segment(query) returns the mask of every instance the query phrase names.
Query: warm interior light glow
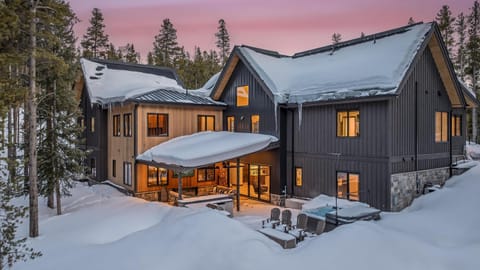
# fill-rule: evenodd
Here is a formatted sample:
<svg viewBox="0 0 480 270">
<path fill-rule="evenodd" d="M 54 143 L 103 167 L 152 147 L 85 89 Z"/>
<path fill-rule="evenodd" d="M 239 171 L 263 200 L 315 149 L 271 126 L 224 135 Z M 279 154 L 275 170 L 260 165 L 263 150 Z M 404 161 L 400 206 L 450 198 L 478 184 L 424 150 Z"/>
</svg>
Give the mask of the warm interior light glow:
<svg viewBox="0 0 480 270">
<path fill-rule="evenodd" d="M 248 85 L 244 86 L 241 86 L 237 87 L 237 90 L 236 95 L 237 99 L 236 103 L 237 107 L 248 106 L 249 104 L 249 89 Z"/>
</svg>

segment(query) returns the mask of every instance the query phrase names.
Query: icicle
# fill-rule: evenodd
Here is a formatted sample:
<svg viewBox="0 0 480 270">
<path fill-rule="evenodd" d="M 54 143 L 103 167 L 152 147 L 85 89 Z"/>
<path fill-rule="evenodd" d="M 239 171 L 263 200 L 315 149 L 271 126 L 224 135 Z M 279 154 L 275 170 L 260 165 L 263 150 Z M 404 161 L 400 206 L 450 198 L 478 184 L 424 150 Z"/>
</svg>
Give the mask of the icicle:
<svg viewBox="0 0 480 270">
<path fill-rule="evenodd" d="M 303 107 L 303 103 L 298 103 L 298 130 L 300 130 L 302 122 L 302 115 Z"/>
</svg>

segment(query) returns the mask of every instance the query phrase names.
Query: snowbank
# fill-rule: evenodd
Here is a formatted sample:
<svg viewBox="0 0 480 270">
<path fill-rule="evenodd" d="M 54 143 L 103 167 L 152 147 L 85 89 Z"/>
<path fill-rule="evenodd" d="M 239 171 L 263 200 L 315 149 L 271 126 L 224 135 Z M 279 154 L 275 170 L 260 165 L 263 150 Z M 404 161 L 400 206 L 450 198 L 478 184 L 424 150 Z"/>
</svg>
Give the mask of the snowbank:
<svg viewBox="0 0 480 270">
<path fill-rule="evenodd" d="M 466 150 L 467 158 L 472 159 L 480 160 L 480 145 L 473 142 L 467 142 L 466 146 Z"/>
<path fill-rule="evenodd" d="M 336 204 L 335 197 L 328 196 L 323 194 L 314 198 L 310 201 L 302 205 L 302 210 L 306 210 L 313 209 L 326 206 L 336 206 Z M 364 203 L 346 200 L 344 199 L 338 199 L 337 204 L 339 208 L 347 208 L 360 205 L 363 206 L 369 207 L 369 205 Z"/>
</svg>

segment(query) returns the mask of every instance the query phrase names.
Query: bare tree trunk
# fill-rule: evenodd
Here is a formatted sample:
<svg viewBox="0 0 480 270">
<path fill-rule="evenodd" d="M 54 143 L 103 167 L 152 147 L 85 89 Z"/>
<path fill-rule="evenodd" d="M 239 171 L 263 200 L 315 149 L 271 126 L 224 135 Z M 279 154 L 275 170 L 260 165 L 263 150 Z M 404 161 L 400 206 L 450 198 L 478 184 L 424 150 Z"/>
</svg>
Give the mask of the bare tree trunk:
<svg viewBox="0 0 480 270">
<path fill-rule="evenodd" d="M 61 198 L 60 183 L 59 179 L 56 179 L 55 187 L 56 199 L 56 203 L 57 215 L 61 215 L 62 213 L 61 202 Z"/>
<path fill-rule="evenodd" d="M 14 183 L 15 179 L 16 168 L 15 167 L 15 152 L 16 152 L 14 140 L 14 122 L 13 118 L 14 118 L 13 114 L 14 114 L 13 108 L 9 108 L 7 116 L 7 154 L 8 159 L 7 164 L 9 174 L 9 178 L 8 179 L 9 183 Z"/>
<path fill-rule="evenodd" d="M 36 130 L 37 126 L 37 111 L 36 88 L 36 12 L 37 1 L 31 0 L 31 12 L 32 18 L 30 27 L 31 43 L 30 70 L 30 83 L 28 100 L 29 114 L 28 120 L 29 126 L 29 192 L 29 236 L 33 238 L 39 236 L 38 219 L 38 197 L 37 174 L 37 153 L 36 140 L 37 134 Z"/>
<path fill-rule="evenodd" d="M 54 150 L 53 131 L 53 115 L 48 115 L 46 121 L 46 142 L 51 145 L 50 146 L 50 150 L 52 154 Z M 47 205 L 50 209 L 54 209 L 54 204 L 55 182 L 55 178 L 52 177 L 51 179 L 47 179 Z M 53 162 L 54 162 L 52 159 L 52 170 L 54 165 Z"/>
</svg>

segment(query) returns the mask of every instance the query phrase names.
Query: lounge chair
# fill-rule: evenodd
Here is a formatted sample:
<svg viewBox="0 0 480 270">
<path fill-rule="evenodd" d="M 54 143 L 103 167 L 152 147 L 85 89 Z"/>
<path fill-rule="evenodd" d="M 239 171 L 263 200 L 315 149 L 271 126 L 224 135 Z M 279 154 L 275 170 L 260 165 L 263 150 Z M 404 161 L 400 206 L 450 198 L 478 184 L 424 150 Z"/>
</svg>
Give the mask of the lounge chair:
<svg viewBox="0 0 480 270">
<path fill-rule="evenodd" d="M 306 235 L 305 230 L 306 232 L 307 227 L 307 223 L 308 219 L 307 215 L 303 213 L 302 213 L 297 216 L 297 223 L 291 228 L 293 229 L 289 231 L 289 234 L 295 236 L 298 241 L 303 241 Z"/>
<path fill-rule="evenodd" d="M 282 211 L 281 218 L 281 224 L 285 225 L 289 227 L 291 227 L 292 223 L 291 219 L 292 215 L 291 211 L 288 209 L 286 209 Z"/>
<path fill-rule="evenodd" d="M 271 209 L 271 213 L 270 218 L 265 221 L 265 220 L 262 221 L 262 225 L 264 228 L 265 224 L 265 222 L 268 226 L 269 227 L 274 227 L 280 223 L 280 209 L 276 207 Z"/>
</svg>

